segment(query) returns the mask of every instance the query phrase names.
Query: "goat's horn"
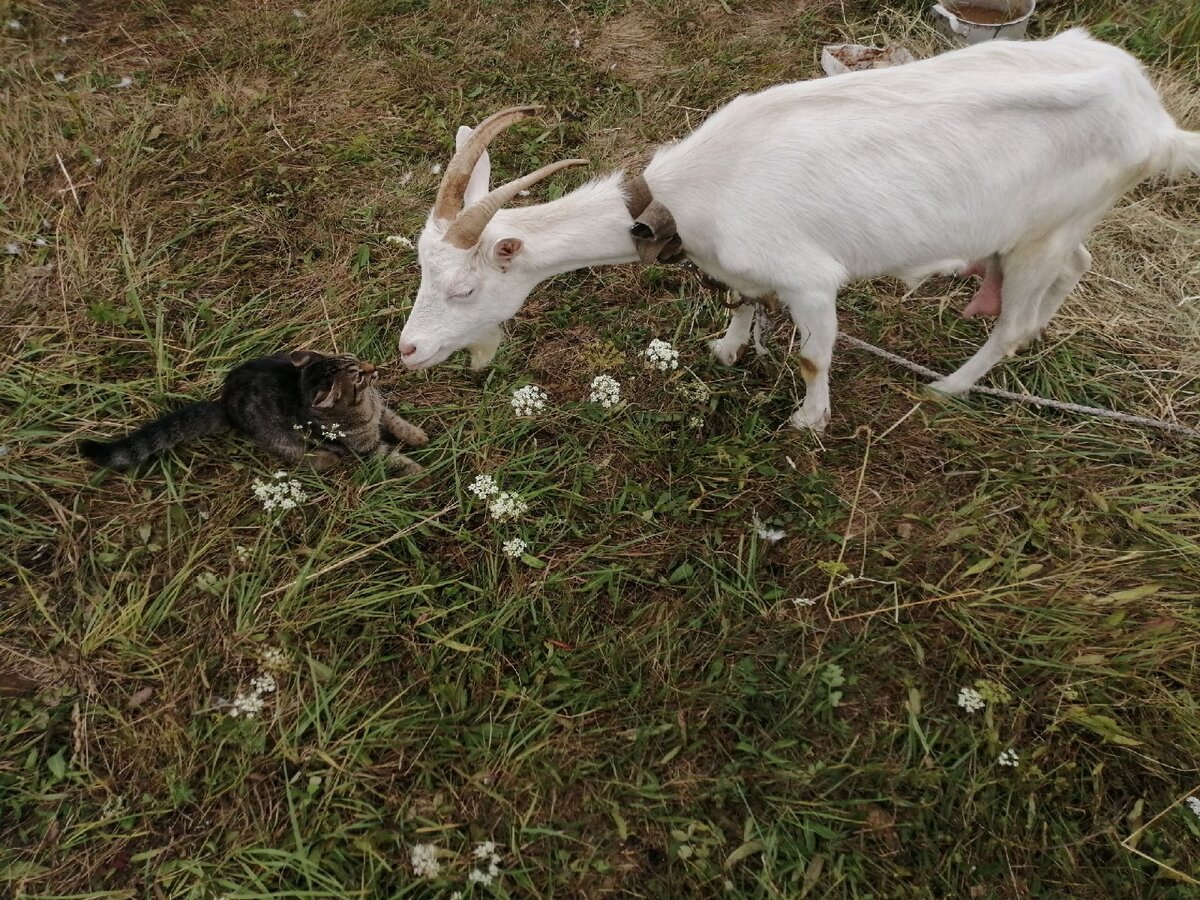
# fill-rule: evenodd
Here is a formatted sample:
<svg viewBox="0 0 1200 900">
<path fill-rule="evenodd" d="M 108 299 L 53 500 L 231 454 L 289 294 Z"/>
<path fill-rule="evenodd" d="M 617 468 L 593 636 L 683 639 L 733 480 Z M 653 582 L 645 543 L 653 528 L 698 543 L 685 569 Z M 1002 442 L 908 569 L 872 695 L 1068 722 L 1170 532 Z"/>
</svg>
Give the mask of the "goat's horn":
<svg viewBox="0 0 1200 900">
<path fill-rule="evenodd" d="M 468 249 L 477 243 L 484 229 L 499 209 L 521 192 L 562 169 L 588 164 L 588 159 L 570 159 L 555 162 L 495 189 L 459 214 L 444 236 L 444 240 L 461 249 Z"/>
<path fill-rule="evenodd" d="M 462 208 L 464 195 L 473 170 L 489 144 L 500 132 L 519 121 L 533 115 L 539 107 L 535 106 L 525 106 L 505 109 L 491 115 L 476 127 L 465 145 L 455 153 L 445 170 L 434 206 L 433 213 L 436 218 L 447 221 L 453 221 Z"/>
</svg>

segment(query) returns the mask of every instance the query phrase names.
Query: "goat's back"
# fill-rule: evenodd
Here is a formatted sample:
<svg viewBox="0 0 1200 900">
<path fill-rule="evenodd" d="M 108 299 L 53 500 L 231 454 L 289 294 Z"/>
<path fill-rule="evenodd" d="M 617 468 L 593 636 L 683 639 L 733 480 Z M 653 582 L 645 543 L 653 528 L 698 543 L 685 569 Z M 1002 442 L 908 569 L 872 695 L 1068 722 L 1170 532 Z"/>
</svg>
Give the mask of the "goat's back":
<svg viewBox="0 0 1200 900">
<path fill-rule="evenodd" d="M 974 257 L 1007 249 L 1031 230 L 1052 231 L 1061 220 L 1099 214 L 1125 190 L 1160 167 L 1166 139 L 1177 130 L 1137 60 L 1125 52 L 1076 30 L 1039 42 L 990 42 L 899 67 L 784 85 L 735 99 L 682 141 L 659 151 L 645 173 L 653 192 L 673 213 L 690 252 L 711 258 L 750 239 L 764 258 L 805 248 L 834 257 L 850 277 L 872 275 L 951 256 Z"/>
</svg>

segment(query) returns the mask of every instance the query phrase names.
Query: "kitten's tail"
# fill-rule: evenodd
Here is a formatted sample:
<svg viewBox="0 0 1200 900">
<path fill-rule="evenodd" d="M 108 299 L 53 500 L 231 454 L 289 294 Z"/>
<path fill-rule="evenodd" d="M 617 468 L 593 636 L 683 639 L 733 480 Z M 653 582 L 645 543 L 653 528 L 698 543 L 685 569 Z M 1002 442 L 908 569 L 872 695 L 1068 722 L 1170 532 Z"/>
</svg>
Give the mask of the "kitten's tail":
<svg viewBox="0 0 1200 900">
<path fill-rule="evenodd" d="M 125 469 L 141 463 L 151 456 L 189 440 L 224 430 L 230 427 L 223 405 L 218 402 L 204 401 L 187 405 L 143 426 L 124 438 L 110 442 L 87 440 L 81 441 L 79 447 L 81 453 L 97 465 L 115 469 Z"/>
</svg>

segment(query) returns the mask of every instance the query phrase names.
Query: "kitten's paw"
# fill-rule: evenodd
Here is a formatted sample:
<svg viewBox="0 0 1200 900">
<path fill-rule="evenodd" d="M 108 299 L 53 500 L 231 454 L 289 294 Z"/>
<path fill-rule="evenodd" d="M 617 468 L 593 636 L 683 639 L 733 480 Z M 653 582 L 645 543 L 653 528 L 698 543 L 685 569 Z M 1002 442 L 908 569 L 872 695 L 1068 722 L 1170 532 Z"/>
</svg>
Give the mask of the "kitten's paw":
<svg viewBox="0 0 1200 900">
<path fill-rule="evenodd" d="M 419 474 L 425 470 L 421 465 L 397 450 L 394 450 L 385 457 L 385 466 L 388 471 L 400 474 Z"/>
<path fill-rule="evenodd" d="M 410 425 L 403 435 L 396 436 L 410 446 L 418 447 L 427 444 L 429 439 L 428 434 L 422 429 L 416 426 Z"/>
<path fill-rule="evenodd" d="M 341 454 L 326 448 L 319 448 L 305 454 L 304 460 L 309 467 L 318 472 L 328 471 L 338 465 L 342 460 Z"/>
</svg>

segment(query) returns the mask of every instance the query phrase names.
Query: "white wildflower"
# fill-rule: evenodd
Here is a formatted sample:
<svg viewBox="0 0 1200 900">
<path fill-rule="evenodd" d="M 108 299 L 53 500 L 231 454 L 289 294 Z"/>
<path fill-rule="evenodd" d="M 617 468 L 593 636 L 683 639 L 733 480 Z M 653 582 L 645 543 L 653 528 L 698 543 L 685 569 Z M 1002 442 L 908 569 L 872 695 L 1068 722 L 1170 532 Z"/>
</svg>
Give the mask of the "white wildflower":
<svg viewBox="0 0 1200 900">
<path fill-rule="evenodd" d="M 545 409 L 548 398 L 547 392 L 542 388 L 536 385 L 528 385 L 514 391 L 510 402 L 517 416 L 531 416 Z"/>
<path fill-rule="evenodd" d="M 473 883 L 478 883 L 486 887 L 491 885 L 493 878 L 489 873 L 478 869 L 472 869 L 468 876 L 469 881 Z"/>
<path fill-rule="evenodd" d="M 48 242 L 42 238 L 38 238 L 33 241 L 35 247 L 44 247 L 48 245 Z"/>
<path fill-rule="evenodd" d="M 259 654 L 259 661 L 263 668 L 269 671 L 280 672 L 287 671 L 290 667 L 290 660 L 288 654 L 281 648 L 271 646 L 267 646 L 260 649 Z"/>
<path fill-rule="evenodd" d="M 21 22 L 17 19 L 11 19 L 6 21 L 6 27 L 10 30 L 17 31 L 22 30 L 23 26 Z"/>
<path fill-rule="evenodd" d="M 450 900 L 462 900 L 463 896 L 464 896 L 462 891 L 454 891 L 450 896 Z"/>
<path fill-rule="evenodd" d="M 346 437 L 346 433 L 339 423 L 334 422 L 332 423 L 319 423 L 320 433 L 325 440 L 332 441 L 341 440 Z"/>
<path fill-rule="evenodd" d="M 239 563 L 247 563 L 251 557 L 251 551 L 243 545 L 235 545 L 235 554 Z"/>
<path fill-rule="evenodd" d="M 53 76 L 56 83 L 61 83 L 66 82 L 67 78 L 64 72 L 55 72 Z"/>
<path fill-rule="evenodd" d="M 975 689 L 968 687 L 964 687 L 960 689 L 957 700 L 958 705 L 971 714 L 982 709 L 986 706 L 986 702 L 983 696 Z"/>
<path fill-rule="evenodd" d="M 1019 765 L 1019 757 L 1015 750 L 1007 749 L 1000 753 L 998 760 L 998 764 L 1003 766 L 1016 767 Z"/>
<path fill-rule="evenodd" d="M 270 482 L 255 478 L 252 489 L 254 495 L 262 504 L 264 511 L 271 512 L 278 510 L 284 512 L 294 509 L 308 498 L 298 480 L 288 478 L 286 472 L 276 472 Z"/>
<path fill-rule="evenodd" d="M 302 10 L 298 9 L 292 9 L 292 16 L 298 19 L 302 19 L 307 18 L 307 13 Z"/>
<path fill-rule="evenodd" d="M 5 245 L 5 253 L 9 255 L 19 255 L 21 252 L 21 248 L 19 244 L 14 242 L 10 242 Z"/>
<path fill-rule="evenodd" d="M 592 402 L 600 403 L 606 409 L 615 406 L 620 400 L 620 385 L 618 381 L 607 374 L 597 376 L 592 380 L 590 398 Z"/>
<path fill-rule="evenodd" d="M 504 542 L 502 546 L 502 552 L 507 556 L 514 559 L 518 559 L 527 551 L 528 547 L 527 543 L 521 538 L 513 538 Z"/>
<path fill-rule="evenodd" d="M 658 339 L 653 339 L 644 352 L 650 366 L 664 372 L 677 369 L 679 364 L 679 355 L 669 342 Z"/>
<path fill-rule="evenodd" d="M 435 878 L 439 874 L 441 866 L 437 858 L 437 848 L 431 844 L 415 844 L 410 849 L 410 859 L 414 872 L 418 877 Z"/>
<path fill-rule="evenodd" d="M 528 509 L 528 504 L 517 493 L 508 491 L 500 491 L 490 500 L 488 508 L 492 516 L 501 521 L 515 520 L 525 514 Z"/>
<path fill-rule="evenodd" d="M 60 44 L 65 44 L 69 43 L 70 37 L 66 35 L 60 35 L 58 39 Z"/>
<path fill-rule="evenodd" d="M 494 478 L 490 475 L 480 473 L 468 487 L 468 491 L 473 494 L 479 499 L 485 500 L 495 495 L 500 491 Z"/>
<path fill-rule="evenodd" d="M 127 88 L 133 86 L 135 80 L 130 76 L 124 76 L 113 86 L 117 88 Z"/>
<path fill-rule="evenodd" d="M 273 675 L 269 673 L 262 673 L 251 680 L 251 686 L 254 691 L 259 694 L 274 693 L 277 689 L 277 682 Z"/>
<path fill-rule="evenodd" d="M 752 527 L 759 539 L 766 541 L 770 543 L 774 543 L 786 537 L 786 532 L 780 529 L 767 526 L 755 515 L 752 516 Z"/>
<path fill-rule="evenodd" d="M 414 246 L 413 242 L 407 237 L 397 234 L 389 235 L 385 238 L 385 243 L 399 245 L 407 249 L 412 249 Z"/>
<path fill-rule="evenodd" d="M 476 844 L 472 852 L 473 857 L 478 860 L 483 860 L 493 856 L 496 852 L 496 844 L 490 840 Z"/>
<path fill-rule="evenodd" d="M 92 165 L 98 169 L 102 164 L 102 158 L 98 156 L 94 156 L 92 160 Z"/>
<path fill-rule="evenodd" d="M 264 706 L 264 701 L 259 693 L 255 692 L 246 693 L 239 691 L 234 700 L 229 715 L 235 718 L 240 716 L 248 719 L 255 718 Z"/>
<path fill-rule="evenodd" d="M 531 191 L 527 189 L 518 192 L 518 195 L 524 197 L 531 195 Z"/>
<path fill-rule="evenodd" d="M 1189 796 L 1185 802 L 1191 810 L 1197 817 L 1200 817 L 1200 798 L 1193 796 Z"/>
<path fill-rule="evenodd" d="M 431 166 L 431 173 L 435 175 L 440 175 L 442 172 L 442 166 L 440 163 L 436 163 Z"/>
<path fill-rule="evenodd" d="M 798 597 L 794 598 L 791 598 L 791 602 L 798 607 L 810 607 L 815 606 L 816 602 L 817 602 L 815 598 L 805 597 Z"/>
<path fill-rule="evenodd" d="M 702 414 L 693 414 L 688 417 L 687 423 L 690 427 L 698 429 L 704 428 L 705 420 Z"/>
</svg>

